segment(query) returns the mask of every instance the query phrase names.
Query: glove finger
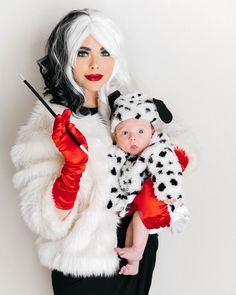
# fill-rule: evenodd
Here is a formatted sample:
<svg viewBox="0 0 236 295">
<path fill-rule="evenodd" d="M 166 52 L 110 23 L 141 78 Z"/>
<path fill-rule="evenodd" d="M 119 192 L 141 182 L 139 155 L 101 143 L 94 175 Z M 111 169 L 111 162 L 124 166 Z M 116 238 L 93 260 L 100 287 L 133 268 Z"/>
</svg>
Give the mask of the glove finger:
<svg viewBox="0 0 236 295">
<path fill-rule="evenodd" d="M 57 129 L 59 124 L 62 123 L 64 124 L 62 125 L 68 125 L 70 122 L 71 111 L 69 109 L 65 109 L 62 114 L 60 114 L 56 115 L 54 122 L 53 129 Z"/>
<path fill-rule="evenodd" d="M 61 138 L 65 133 L 66 131 L 64 123 L 60 122 L 57 122 L 56 124 L 56 128 L 53 129 L 52 137 L 53 141 L 57 144 L 59 144 L 60 140 L 61 142 Z"/>
<path fill-rule="evenodd" d="M 61 114 L 57 114 L 55 118 L 53 126 L 53 130 L 56 129 L 57 129 L 58 123 L 59 125 L 62 121 L 62 115 Z"/>
<path fill-rule="evenodd" d="M 79 141 L 82 145 L 84 145 L 85 148 L 88 149 L 88 146 L 87 141 L 83 134 L 76 128 L 74 124 L 70 123 L 67 127 L 70 131 L 70 132 L 74 134 L 75 136 Z"/>
<path fill-rule="evenodd" d="M 64 121 L 65 125 L 68 125 L 70 123 L 71 111 L 70 109 L 65 109 L 62 114 L 61 117 L 62 115 L 62 120 Z"/>
</svg>

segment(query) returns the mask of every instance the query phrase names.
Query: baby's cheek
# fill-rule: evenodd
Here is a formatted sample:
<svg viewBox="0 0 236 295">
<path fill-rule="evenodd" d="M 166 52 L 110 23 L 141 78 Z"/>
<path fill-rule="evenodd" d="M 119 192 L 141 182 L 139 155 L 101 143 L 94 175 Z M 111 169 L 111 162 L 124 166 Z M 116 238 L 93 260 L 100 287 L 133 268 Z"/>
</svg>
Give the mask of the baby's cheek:
<svg viewBox="0 0 236 295">
<path fill-rule="evenodd" d="M 117 144 L 120 148 L 126 152 L 128 152 L 129 146 L 125 140 L 124 140 L 117 142 Z"/>
<path fill-rule="evenodd" d="M 126 152 L 129 152 L 129 145 L 127 144 L 125 144 L 122 149 Z"/>
</svg>

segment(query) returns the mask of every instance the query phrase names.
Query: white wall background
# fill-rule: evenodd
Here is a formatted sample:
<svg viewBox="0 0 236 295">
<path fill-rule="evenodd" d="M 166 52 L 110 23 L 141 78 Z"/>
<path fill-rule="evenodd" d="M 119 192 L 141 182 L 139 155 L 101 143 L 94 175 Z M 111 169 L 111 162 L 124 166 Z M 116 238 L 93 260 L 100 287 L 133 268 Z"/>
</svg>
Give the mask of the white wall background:
<svg viewBox="0 0 236 295">
<path fill-rule="evenodd" d="M 187 203 L 192 213 L 192 220 L 186 232 L 176 237 L 166 233 L 161 234 L 156 269 L 150 294 L 165 295 L 222 295 L 236 295 L 235 271 L 236 221 L 235 151 L 236 101 L 236 4 L 234 0 L 141 0 L 119 1 L 93 0 L 67 1 L 49 0 L 34 1 L 25 0 L 15 1 L 1 1 L 0 8 L 1 48 L 0 62 L 1 104 L 0 110 L 1 148 L 0 152 L 1 162 L 0 188 L 1 206 L 0 223 L 1 231 L 0 254 L 0 294 L 9 295 L 52 295 L 49 271 L 39 265 L 34 244 L 35 237 L 28 229 L 21 218 L 18 205 L 17 192 L 13 189 L 11 180 L 14 170 L 9 157 L 9 151 L 14 142 L 18 127 L 25 123 L 33 105 L 35 99 L 18 77 L 20 72 L 38 89 L 42 92 L 42 81 L 35 61 L 43 56 L 45 43 L 51 31 L 59 19 L 70 10 L 88 7 L 100 9 L 107 14 L 118 24 L 125 35 L 130 68 L 139 88 L 166 100 L 173 112 L 183 118 L 198 140 L 199 144 L 198 168 L 185 178 L 185 187 Z"/>
</svg>

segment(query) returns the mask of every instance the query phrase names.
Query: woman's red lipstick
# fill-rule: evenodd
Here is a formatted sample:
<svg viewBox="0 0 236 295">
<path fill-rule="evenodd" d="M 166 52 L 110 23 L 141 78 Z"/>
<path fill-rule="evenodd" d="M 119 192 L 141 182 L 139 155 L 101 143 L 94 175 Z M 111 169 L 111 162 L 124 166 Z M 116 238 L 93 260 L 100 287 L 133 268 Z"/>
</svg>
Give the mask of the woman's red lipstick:
<svg viewBox="0 0 236 295">
<path fill-rule="evenodd" d="M 91 81 L 100 81 L 98 80 L 102 79 L 103 75 L 99 74 L 91 74 L 89 75 L 85 75 L 86 79 L 90 80 Z"/>
</svg>

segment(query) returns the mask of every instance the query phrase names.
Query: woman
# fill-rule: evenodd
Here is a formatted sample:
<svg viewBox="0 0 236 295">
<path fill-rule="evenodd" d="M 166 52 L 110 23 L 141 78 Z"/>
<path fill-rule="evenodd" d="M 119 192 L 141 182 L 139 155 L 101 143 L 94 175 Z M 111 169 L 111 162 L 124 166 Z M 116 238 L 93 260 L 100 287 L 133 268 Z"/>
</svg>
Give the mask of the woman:
<svg viewBox="0 0 236 295">
<path fill-rule="evenodd" d="M 131 89 L 123 51 L 121 34 L 112 21 L 96 10 L 85 9 L 71 12 L 57 24 L 49 39 L 46 56 L 38 62 L 46 85 L 46 93 L 51 95 L 50 105 L 58 115 L 55 121 L 40 103 L 37 103 L 27 124 L 21 128 L 16 144 L 13 148 L 11 154 L 15 166 L 19 169 L 14 178 L 15 185 L 20 191 L 22 215 L 30 229 L 38 235 L 37 244 L 40 262 L 52 270 L 52 284 L 55 295 L 91 294 L 131 294 L 139 295 L 148 294 L 155 262 L 155 257 L 158 244 L 156 234 L 150 236 L 140 265 L 139 274 L 135 276 L 121 276 L 117 274 L 122 264 L 114 250 L 115 246 L 124 247 L 125 232 L 132 216 L 125 217 L 120 222 L 115 212 L 107 209 L 110 193 L 111 185 L 106 158 L 112 142 L 108 123 L 109 113 L 107 105 L 107 95 L 118 89 L 125 94 Z M 65 126 L 71 130 L 89 151 L 89 157 L 68 137 Z M 144 187 L 141 193 L 146 193 Z"/>
</svg>

